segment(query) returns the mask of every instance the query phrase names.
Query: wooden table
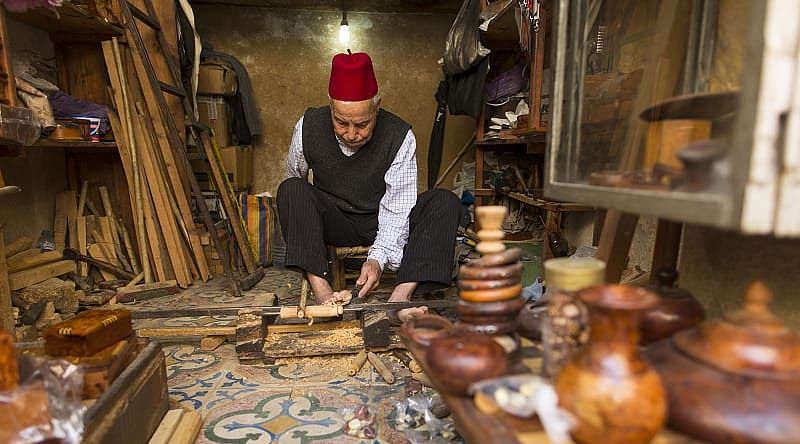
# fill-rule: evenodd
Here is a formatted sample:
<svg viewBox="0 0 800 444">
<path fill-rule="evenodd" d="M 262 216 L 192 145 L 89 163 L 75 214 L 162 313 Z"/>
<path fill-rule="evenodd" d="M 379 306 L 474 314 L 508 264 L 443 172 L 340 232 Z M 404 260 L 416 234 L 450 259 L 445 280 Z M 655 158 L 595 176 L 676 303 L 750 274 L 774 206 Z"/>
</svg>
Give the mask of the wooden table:
<svg viewBox="0 0 800 444">
<path fill-rule="evenodd" d="M 439 392 L 451 411 L 452 418 L 457 429 L 466 442 L 473 444 L 501 443 L 506 444 L 547 444 L 551 443 L 537 418 L 519 418 L 501 411 L 486 413 L 480 410 L 471 397 L 451 395 L 445 393 L 434 387 Z M 699 442 L 677 434 L 664 428 L 653 440 L 650 444 L 698 444 Z M 428 373 L 424 350 L 417 347 L 404 339 L 409 351 L 420 364 L 426 374 Z M 540 368 L 540 359 L 536 358 L 522 359 L 522 365 L 532 372 L 532 368 Z M 529 343 L 523 345 L 523 355 L 535 356 Z"/>
</svg>

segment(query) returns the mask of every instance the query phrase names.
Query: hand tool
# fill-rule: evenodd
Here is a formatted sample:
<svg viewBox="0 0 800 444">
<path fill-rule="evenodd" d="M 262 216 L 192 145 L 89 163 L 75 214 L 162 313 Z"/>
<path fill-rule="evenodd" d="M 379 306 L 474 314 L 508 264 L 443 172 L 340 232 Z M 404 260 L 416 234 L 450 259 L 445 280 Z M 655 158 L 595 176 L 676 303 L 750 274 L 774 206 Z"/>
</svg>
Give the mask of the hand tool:
<svg viewBox="0 0 800 444">
<path fill-rule="evenodd" d="M 97 267 L 124 279 L 131 280 L 136 277 L 136 275 L 121 269 L 109 263 L 91 258 L 91 257 L 80 254 L 77 250 L 69 248 L 64 249 L 62 254 L 64 259 L 81 261 Z"/>
<path fill-rule="evenodd" d="M 288 307 L 262 306 L 248 306 L 228 307 L 210 306 L 185 309 L 167 310 L 145 310 L 132 312 L 133 319 L 149 319 L 194 316 L 212 316 L 237 315 L 240 310 L 258 311 L 261 316 L 280 316 L 282 310 Z M 357 313 L 367 310 L 393 310 L 423 306 L 433 309 L 448 308 L 455 308 L 458 301 L 451 299 L 443 300 L 425 300 L 404 302 L 351 304 L 341 307 L 343 313 Z M 296 312 L 297 306 L 293 306 Z"/>
</svg>

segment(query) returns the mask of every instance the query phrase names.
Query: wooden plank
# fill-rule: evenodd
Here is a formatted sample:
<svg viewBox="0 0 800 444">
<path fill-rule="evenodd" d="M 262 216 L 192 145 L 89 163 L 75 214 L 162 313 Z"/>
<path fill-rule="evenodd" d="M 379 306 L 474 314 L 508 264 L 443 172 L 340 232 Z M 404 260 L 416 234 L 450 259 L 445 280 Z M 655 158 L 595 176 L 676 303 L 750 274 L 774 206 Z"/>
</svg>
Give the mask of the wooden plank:
<svg viewBox="0 0 800 444">
<path fill-rule="evenodd" d="M 61 250 L 54 251 L 50 251 L 42 253 L 39 249 L 30 249 L 19 253 L 7 259 L 7 264 L 8 272 L 12 273 L 35 267 L 36 266 L 57 261 L 62 259 L 62 255 Z"/>
<path fill-rule="evenodd" d="M 15 324 L 10 289 L 8 272 L 7 268 L 5 250 L 4 234 L 0 229 L 0 328 L 9 332 L 13 336 L 15 333 Z"/>
<path fill-rule="evenodd" d="M 131 108 L 129 103 L 126 77 L 123 68 L 118 40 L 114 38 L 110 41 L 103 42 L 103 51 L 107 69 L 111 82 L 114 101 L 119 116 L 112 112 L 108 113 L 112 126 L 118 134 L 122 134 L 121 138 L 117 138 L 118 148 L 128 183 L 136 237 L 141 259 L 141 267 L 145 274 L 145 282 L 153 282 L 146 241 L 144 213 L 142 198 L 141 181 L 139 176 L 138 157 L 136 144 L 129 112 Z M 132 257 L 132 262 L 136 263 Z"/>
<path fill-rule="evenodd" d="M 122 247 L 122 243 L 120 235 L 117 229 L 118 223 L 108 193 L 107 187 L 103 186 L 99 186 L 98 188 L 107 221 L 108 222 L 101 222 L 101 232 L 106 238 L 106 240 L 111 241 L 113 245 L 115 254 L 126 271 L 133 271 L 132 267 L 125 257 Z M 106 228 L 109 232 L 109 236 L 105 236 Z M 107 229 L 103 224 L 108 224 Z"/>
<path fill-rule="evenodd" d="M 210 275 L 198 234 L 194 226 L 191 209 L 185 191 L 184 185 L 177 168 L 173 150 L 182 150 L 182 143 L 178 137 L 179 131 L 175 126 L 174 120 L 167 107 L 163 94 L 161 94 L 152 70 L 152 65 L 146 53 L 141 53 L 144 47 L 138 33 L 132 32 L 129 26 L 127 33 L 129 41 L 136 43 L 130 48 L 134 59 L 134 65 L 144 98 L 158 144 L 163 157 L 166 173 L 173 190 L 175 199 L 187 233 L 190 246 L 201 277 L 204 281 L 208 279 Z"/>
<path fill-rule="evenodd" d="M 152 283 L 120 288 L 117 293 L 117 300 L 122 303 L 140 301 L 178 293 L 179 289 L 175 280 Z"/>
<path fill-rule="evenodd" d="M 170 444 L 170 439 L 177 428 L 183 415 L 184 410 L 180 408 L 177 409 L 169 410 L 165 415 L 152 437 L 150 439 L 148 444 Z"/>
<path fill-rule="evenodd" d="M 238 311 L 237 322 L 234 332 L 236 339 L 235 350 L 240 361 L 245 363 L 264 359 L 264 340 L 267 331 L 267 327 L 263 320 L 260 309 L 243 309 Z"/>
<path fill-rule="evenodd" d="M 74 202 L 74 193 L 68 192 L 62 192 L 57 195 L 54 219 L 54 239 L 56 251 L 62 251 L 66 246 L 67 224 L 67 209 L 70 204 L 70 200 Z"/>
<path fill-rule="evenodd" d="M 225 342 L 228 338 L 228 336 L 205 336 L 201 341 L 200 346 L 201 350 L 206 351 L 213 351 Z"/>
<path fill-rule="evenodd" d="M 194 442 L 198 434 L 202 424 L 202 416 L 195 410 L 189 410 L 184 413 L 178 426 L 178 427 L 170 438 L 170 444 L 190 444 Z"/>
<path fill-rule="evenodd" d="M 236 333 L 236 326 L 207 326 L 205 327 L 174 327 L 152 328 L 141 328 L 136 330 L 140 337 L 193 337 L 220 336 L 234 336 Z"/>
<path fill-rule="evenodd" d="M 76 271 L 76 266 L 74 261 L 59 261 L 52 263 L 43 265 L 33 268 L 14 273 L 8 275 L 9 286 L 11 290 L 16 290 L 41 282 L 50 278 Z"/>
<path fill-rule="evenodd" d="M 21 236 L 11 243 L 5 247 L 4 257 L 9 257 L 32 247 L 34 241 L 26 236 Z"/>
<path fill-rule="evenodd" d="M 96 244 L 88 245 L 87 252 L 89 256 L 95 259 L 115 265 L 117 265 L 114 261 L 114 257 L 110 257 L 110 253 L 106 247 L 102 244 L 94 243 Z M 98 268 L 99 271 L 104 279 L 104 280 L 108 281 L 117 279 L 116 275 L 104 269 Z"/>
<path fill-rule="evenodd" d="M 143 114 L 138 114 L 134 120 L 134 129 L 139 143 L 141 158 L 148 184 L 150 188 L 153 205 L 166 245 L 169 258 L 178 283 L 183 287 L 187 287 L 191 280 L 183 252 L 183 246 L 180 241 L 179 234 L 168 200 L 166 185 L 162 182 L 161 171 L 155 159 L 154 147 L 150 146 L 148 138 L 145 133 L 146 123 Z"/>
</svg>

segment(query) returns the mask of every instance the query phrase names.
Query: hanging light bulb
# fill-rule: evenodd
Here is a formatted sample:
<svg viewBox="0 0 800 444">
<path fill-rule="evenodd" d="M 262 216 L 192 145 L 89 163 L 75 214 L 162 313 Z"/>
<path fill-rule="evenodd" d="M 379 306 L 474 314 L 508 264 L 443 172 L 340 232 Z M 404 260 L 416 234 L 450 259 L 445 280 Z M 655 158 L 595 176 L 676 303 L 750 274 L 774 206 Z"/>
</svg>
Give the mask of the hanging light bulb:
<svg viewBox="0 0 800 444">
<path fill-rule="evenodd" d="M 344 1 L 342 1 L 342 20 L 340 24 L 339 31 L 339 41 L 343 44 L 349 43 L 350 39 L 350 33 L 349 26 L 347 21 L 346 10 L 344 6 Z"/>
</svg>

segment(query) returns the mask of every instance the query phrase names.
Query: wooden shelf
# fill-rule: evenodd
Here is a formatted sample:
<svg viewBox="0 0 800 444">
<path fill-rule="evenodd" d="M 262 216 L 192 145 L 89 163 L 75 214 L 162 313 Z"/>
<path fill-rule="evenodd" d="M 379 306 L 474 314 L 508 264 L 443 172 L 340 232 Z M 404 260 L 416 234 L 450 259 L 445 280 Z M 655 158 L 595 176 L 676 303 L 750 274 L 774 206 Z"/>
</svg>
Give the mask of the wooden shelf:
<svg viewBox="0 0 800 444">
<path fill-rule="evenodd" d="M 55 11 L 40 7 L 32 9 L 23 13 L 9 13 L 10 17 L 38 28 L 47 31 L 57 39 L 63 39 L 89 41 L 99 41 L 106 40 L 113 36 L 119 36 L 123 34 L 123 29 L 119 26 L 93 14 L 67 1 L 57 8 L 58 16 Z"/>
<path fill-rule="evenodd" d="M 527 195 L 516 192 L 505 192 L 497 189 L 496 192 L 523 203 L 550 211 L 570 212 L 573 211 L 594 211 L 596 208 L 580 204 L 560 202 L 552 201 L 545 199 Z"/>
<path fill-rule="evenodd" d="M 31 147 L 52 148 L 74 148 L 87 149 L 108 150 L 112 150 L 116 151 L 118 145 L 114 142 L 102 142 L 80 141 L 60 141 L 49 139 L 45 139 L 43 138 L 34 143 Z"/>
<path fill-rule="evenodd" d="M 477 146 L 482 148 L 491 147 L 500 147 L 518 145 L 526 145 L 527 141 L 521 137 L 517 137 L 513 139 L 499 139 L 479 140 L 475 142 Z"/>
</svg>

